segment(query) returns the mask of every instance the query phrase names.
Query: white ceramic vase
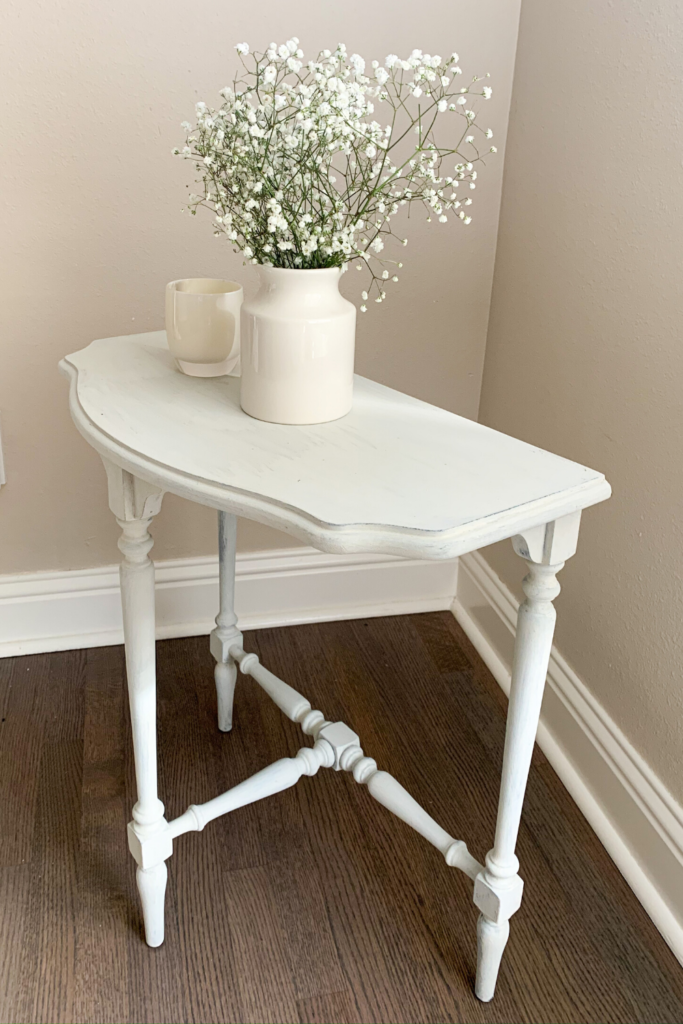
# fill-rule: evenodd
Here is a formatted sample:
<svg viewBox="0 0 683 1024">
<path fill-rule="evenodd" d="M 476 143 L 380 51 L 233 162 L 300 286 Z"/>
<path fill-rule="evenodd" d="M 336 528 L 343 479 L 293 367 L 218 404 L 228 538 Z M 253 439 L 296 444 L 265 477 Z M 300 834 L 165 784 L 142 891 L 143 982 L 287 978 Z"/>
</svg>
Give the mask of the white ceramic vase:
<svg viewBox="0 0 683 1024">
<path fill-rule="evenodd" d="M 356 313 L 355 306 L 340 295 L 338 288 L 341 272 L 338 268 L 313 270 L 287 269 L 259 266 L 260 287 L 253 299 L 244 302 L 242 309 L 241 347 L 242 351 L 241 404 L 244 411 L 258 419 L 284 424 L 312 424 L 338 419 L 349 411 L 352 403 Z"/>
</svg>

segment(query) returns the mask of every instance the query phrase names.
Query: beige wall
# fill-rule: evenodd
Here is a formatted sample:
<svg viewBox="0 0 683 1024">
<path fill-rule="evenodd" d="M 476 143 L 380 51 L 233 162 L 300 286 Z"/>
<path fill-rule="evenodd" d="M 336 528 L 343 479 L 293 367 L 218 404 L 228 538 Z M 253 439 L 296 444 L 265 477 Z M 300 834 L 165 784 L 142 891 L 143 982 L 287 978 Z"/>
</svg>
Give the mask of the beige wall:
<svg viewBox="0 0 683 1024">
<path fill-rule="evenodd" d="M 562 573 L 556 644 L 674 794 L 682 798 L 683 698 L 681 645 L 683 616 L 683 346 L 682 342 L 683 218 L 683 144 L 681 135 L 683 16 L 679 0 L 615 5 L 607 0 L 524 0 L 506 162 L 504 192 L 481 405 L 481 421 L 605 472 L 615 491 L 611 502 L 585 513 L 579 552 Z M 488 552 L 491 564 L 515 588 L 524 568 L 505 545 Z"/>
<path fill-rule="evenodd" d="M 485 110 L 500 144 L 505 136 L 520 0 L 432 0 L 425 23 L 417 28 L 413 4 L 355 0 L 340 4 L 308 2 L 241 4 L 213 0 L 94 3 L 89 0 L 26 1 L 0 9 L 0 89 L 5 117 L 0 160 L 2 191 L 0 402 L 8 484 L 0 492 L 0 573 L 82 567 L 114 562 L 117 529 L 106 508 L 103 470 L 68 420 L 65 383 L 55 371 L 58 359 L 93 339 L 162 328 L 163 284 L 173 278 L 203 275 L 237 277 L 252 285 L 252 272 L 210 233 L 209 222 L 180 215 L 191 168 L 170 156 L 196 100 L 216 101 L 218 90 L 230 80 L 236 59 L 231 45 L 246 38 L 254 46 L 298 34 L 307 53 L 341 40 L 370 59 L 420 46 L 433 52 L 458 49 L 466 73 L 491 71 L 496 94 Z M 477 412 L 498 217 L 503 149 L 482 174 L 471 228 L 411 223 L 402 284 L 386 306 L 361 319 L 356 367 L 364 374 L 473 417 Z M 214 551 L 214 514 L 169 497 L 155 527 L 157 558 L 186 556 Z M 291 543 L 285 536 L 243 523 L 239 541 L 244 550 Z"/>
</svg>

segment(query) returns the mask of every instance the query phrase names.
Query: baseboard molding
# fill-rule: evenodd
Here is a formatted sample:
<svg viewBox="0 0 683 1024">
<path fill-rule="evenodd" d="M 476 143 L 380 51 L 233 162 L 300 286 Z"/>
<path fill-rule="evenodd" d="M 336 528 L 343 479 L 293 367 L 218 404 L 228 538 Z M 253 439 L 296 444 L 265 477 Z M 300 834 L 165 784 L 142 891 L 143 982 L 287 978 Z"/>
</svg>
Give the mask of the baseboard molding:
<svg viewBox="0 0 683 1024">
<path fill-rule="evenodd" d="M 683 965 L 683 810 L 558 651 L 553 647 L 538 737 L 539 745 L 677 958 Z M 509 693 L 510 673 L 518 602 L 480 554 L 475 552 L 459 559 L 458 590 L 451 611 L 504 691 Z"/>
<path fill-rule="evenodd" d="M 243 629 L 448 609 L 456 589 L 457 561 L 439 562 L 370 555 L 327 555 L 310 548 L 287 548 L 279 550 L 238 554 L 236 569 L 236 609 Z M 0 657 L 118 644 L 123 642 L 117 566 L 101 568 L 0 577 Z M 215 556 L 157 562 L 156 567 L 157 638 L 167 638 L 207 634 L 212 629 L 218 606 L 218 564 Z"/>
</svg>

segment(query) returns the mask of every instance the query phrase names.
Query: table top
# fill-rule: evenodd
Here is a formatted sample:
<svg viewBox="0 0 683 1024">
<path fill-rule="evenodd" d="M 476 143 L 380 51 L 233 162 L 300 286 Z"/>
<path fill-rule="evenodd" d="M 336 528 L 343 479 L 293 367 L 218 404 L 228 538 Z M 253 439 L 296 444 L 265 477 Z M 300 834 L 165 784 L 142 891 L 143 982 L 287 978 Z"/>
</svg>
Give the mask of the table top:
<svg viewBox="0 0 683 1024">
<path fill-rule="evenodd" d="M 246 415 L 240 408 L 238 378 L 192 378 L 179 372 L 167 346 L 165 331 L 96 341 L 62 361 L 60 369 L 71 378 L 70 410 L 78 429 L 101 454 L 138 476 L 181 496 L 275 526 L 326 551 L 373 551 L 434 558 L 451 558 L 608 498 L 611 491 L 602 474 L 356 375 L 353 408 L 347 416 L 330 423 L 302 426 L 268 424 Z"/>
</svg>

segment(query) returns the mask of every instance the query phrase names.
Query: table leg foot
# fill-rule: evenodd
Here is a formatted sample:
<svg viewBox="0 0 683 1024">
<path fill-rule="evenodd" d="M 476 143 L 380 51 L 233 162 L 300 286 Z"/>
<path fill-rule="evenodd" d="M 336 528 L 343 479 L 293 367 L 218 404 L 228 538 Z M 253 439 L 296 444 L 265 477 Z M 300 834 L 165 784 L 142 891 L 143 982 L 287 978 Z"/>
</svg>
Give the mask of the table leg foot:
<svg viewBox="0 0 683 1024">
<path fill-rule="evenodd" d="M 228 732 L 232 729 L 234 695 L 237 676 L 237 667 L 233 659 L 229 658 L 228 662 L 219 662 L 215 665 L 214 674 L 217 696 L 218 723 L 219 731 Z"/>
<path fill-rule="evenodd" d="M 138 867 L 136 874 L 137 885 L 142 906 L 146 943 L 151 947 L 159 947 L 164 941 L 164 914 L 165 894 L 168 874 L 166 864 L 162 862 L 154 867 L 146 869 Z"/>
<path fill-rule="evenodd" d="M 510 928 L 507 920 L 497 924 L 480 914 L 477 926 L 477 970 L 475 986 L 475 994 L 480 1001 L 487 1002 L 493 998 L 502 957 L 509 935 Z"/>
</svg>

